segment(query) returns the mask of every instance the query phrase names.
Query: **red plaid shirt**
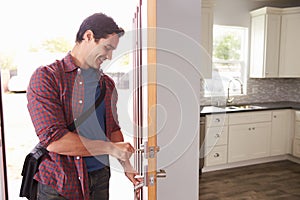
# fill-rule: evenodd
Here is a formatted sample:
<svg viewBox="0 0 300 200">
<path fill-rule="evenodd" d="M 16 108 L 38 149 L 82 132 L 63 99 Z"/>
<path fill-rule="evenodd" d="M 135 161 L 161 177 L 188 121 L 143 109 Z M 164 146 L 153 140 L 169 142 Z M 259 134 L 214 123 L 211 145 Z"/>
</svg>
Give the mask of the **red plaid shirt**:
<svg viewBox="0 0 300 200">
<path fill-rule="evenodd" d="M 83 110 L 84 100 L 84 81 L 79 67 L 74 64 L 70 52 L 64 59 L 58 60 L 51 65 L 39 67 L 33 74 L 27 91 L 28 109 L 36 132 L 42 145 L 46 147 L 52 142 L 57 140 L 64 136 L 69 131 L 66 126 L 79 116 Z M 89 199 L 88 176 L 87 170 L 83 158 L 79 156 L 75 157 L 62 155 L 50 152 L 50 156 L 43 159 L 39 167 L 39 172 L 35 175 L 35 179 L 42 183 L 50 186 L 57 190 L 60 194 L 68 199 Z M 109 139 L 111 133 L 120 129 L 117 116 L 117 110 L 116 106 L 117 100 L 117 94 L 113 80 L 106 75 L 103 76 L 106 84 L 106 94 L 104 99 L 106 108 L 106 134 Z"/>
</svg>

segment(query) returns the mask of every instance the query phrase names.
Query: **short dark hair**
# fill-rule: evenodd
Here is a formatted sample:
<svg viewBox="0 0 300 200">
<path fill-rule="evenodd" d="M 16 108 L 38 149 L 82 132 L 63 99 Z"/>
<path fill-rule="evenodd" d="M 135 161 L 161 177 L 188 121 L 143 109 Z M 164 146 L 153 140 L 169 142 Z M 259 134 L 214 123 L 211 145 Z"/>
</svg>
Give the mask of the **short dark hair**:
<svg viewBox="0 0 300 200">
<path fill-rule="evenodd" d="M 91 30 L 93 32 L 96 42 L 101 38 L 105 38 L 110 34 L 116 33 L 120 37 L 124 35 L 124 30 L 118 26 L 112 18 L 102 13 L 96 13 L 86 18 L 82 23 L 77 33 L 76 38 L 76 42 L 80 42 L 79 43 L 83 40 L 83 36 L 84 34 L 87 30 Z"/>
</svg>

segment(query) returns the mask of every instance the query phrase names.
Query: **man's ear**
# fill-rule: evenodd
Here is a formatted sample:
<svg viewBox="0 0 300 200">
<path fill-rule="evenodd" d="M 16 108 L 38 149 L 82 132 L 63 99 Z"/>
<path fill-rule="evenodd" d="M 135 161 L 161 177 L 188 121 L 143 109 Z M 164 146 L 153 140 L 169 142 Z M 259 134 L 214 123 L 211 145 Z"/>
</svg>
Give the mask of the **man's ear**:
<svg viewBox="0 0 300 200">
<path fill-rule="evenodd" d="M 83 38 L 84 40 L 89 41 L 93 40 L 94 39 L 94 35 L 92 31 L 90 30 L 88 30 L 84 33 Z"/>
</svg>

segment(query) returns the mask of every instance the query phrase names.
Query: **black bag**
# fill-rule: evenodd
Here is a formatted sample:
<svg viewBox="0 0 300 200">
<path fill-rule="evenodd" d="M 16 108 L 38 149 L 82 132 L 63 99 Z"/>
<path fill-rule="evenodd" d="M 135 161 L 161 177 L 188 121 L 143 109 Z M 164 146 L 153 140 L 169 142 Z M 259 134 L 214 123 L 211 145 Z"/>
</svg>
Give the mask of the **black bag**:
<svg viewBox="0 0 300 200">
<path fill-rule="evenodd" d="M 24 162 L 22 171 L 21 175 L 23 176 L 19 196 L 21 197 L 25 197 L 30 200 L 36 200 L 37 198 L 37 191 L 38 181 L 34 180 L 34 176 L 38 170 L 39 165 L 42 160 L 44 156 L 48 155 L 48 152 L 39 142 L 35 147 L 26 157 Z M 75 130 L 76 127 L 80 126 L 84 121 L 101 103 L 104 99 L 106 91 L 106 86 L 104 81 L 102 79 L 102 87 L 100 96 L 96 100 L 94 105 L 93 105 L 83 113 L 81 115 L 78 119 L 73 121 L 69 126 L 68 124 L 68 128 L 71 132 Z"/>
<path fill-rule="evenodd" d="M 25 197 L 32 200 L 36 199 L 37 190 L 37 186 L 38 182 L 33 178 L 35 174 L 38 170 L 38 167 L 44 155 L 45 156 L 48 152 L 40 143 L 35 146 L 35 147 L 26 157 L 24 163 L 21 176 L 22 175 L 23 177 L 20 192 L 20 197 Z"/>
</svg>

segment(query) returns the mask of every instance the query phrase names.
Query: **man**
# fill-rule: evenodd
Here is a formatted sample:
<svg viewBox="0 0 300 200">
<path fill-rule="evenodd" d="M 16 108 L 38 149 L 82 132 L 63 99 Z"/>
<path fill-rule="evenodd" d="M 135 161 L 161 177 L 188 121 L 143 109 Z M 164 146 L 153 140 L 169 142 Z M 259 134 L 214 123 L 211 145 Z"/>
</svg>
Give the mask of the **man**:
<svg viewBox="0 0 300 200">
<path fill-rule="evenodd" d="M 46 147 L 49 152 L 49 156 L 44 158 L 35 177 L 38 182 L 37 198 L 41 200 L 57 199 L 93 199 L 108 200 L 110 170 L 108 154 L 118 159 L 122 165 L 126 175 L 133 184 L 137 185 L 141 180 L 134 178 L 137 174 L 131 165 L 129 159 L 135 150 L 130 144 L 123 141 L 123 136 L 118 123 L 116 106 L 117 100 L 117 94 L 113 80 L 101 72 L 101 64 L 107 59 L 111 60 L 113 51 L 117 48 L 120 37 L 124 34 L 124 30 L 118 27 L 113 19 L 101 13 L 97 13 L 90 16 L 83 21 L 76 36 L 76 44 L 66 57 L 47 66 L 39 67 L 33 74 L 27 91 L 28 109 L 41 144 Z M 84 122 L 72 132 L 67 127 L 86 110 L 93 105 L 102 91 L 102 87 L 106 88 L 104 100 Z"/>
</svg>

